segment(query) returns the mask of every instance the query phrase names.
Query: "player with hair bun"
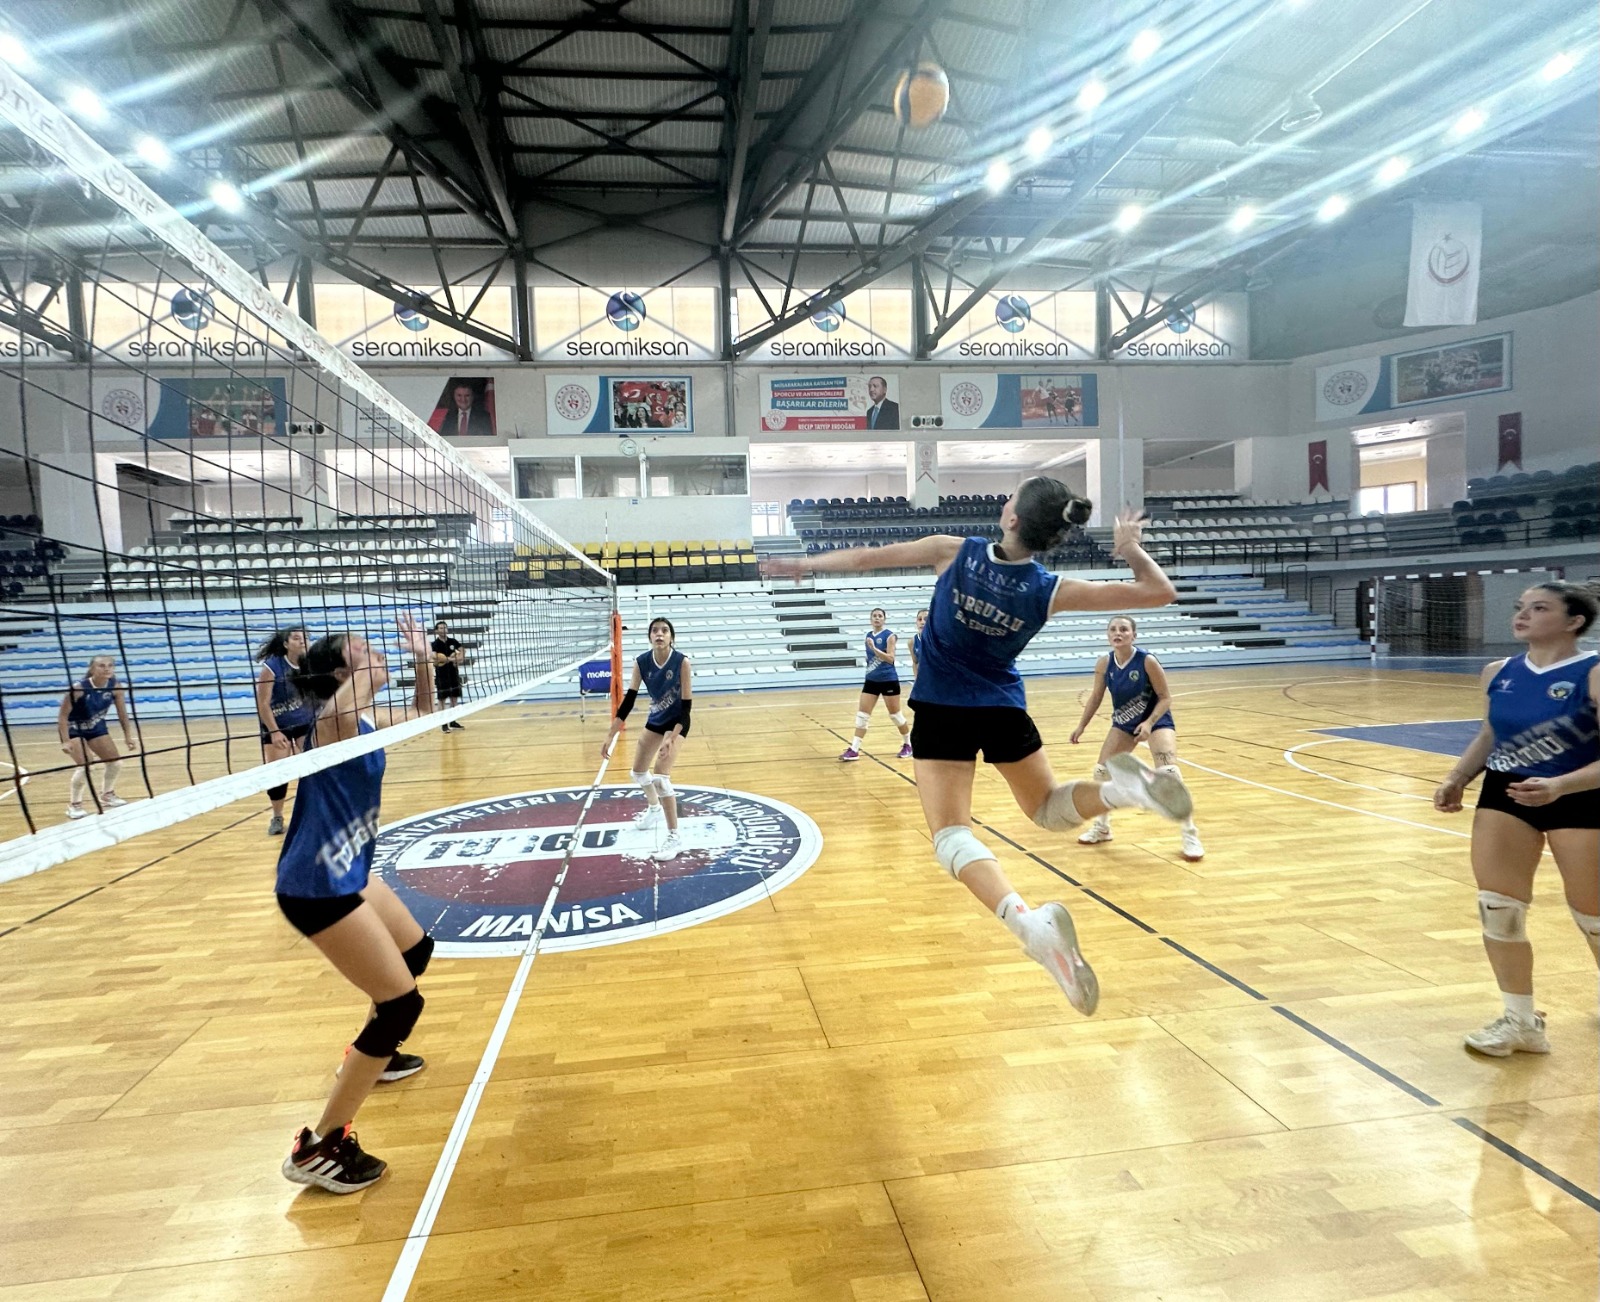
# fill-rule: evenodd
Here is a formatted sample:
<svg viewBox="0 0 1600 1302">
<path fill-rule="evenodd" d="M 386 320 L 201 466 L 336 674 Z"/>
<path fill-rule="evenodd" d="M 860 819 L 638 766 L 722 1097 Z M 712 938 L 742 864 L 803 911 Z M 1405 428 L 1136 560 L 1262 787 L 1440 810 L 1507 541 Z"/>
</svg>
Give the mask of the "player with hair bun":
<svg viewBox="0 0 1600 1302">
<path fill-rule="evenodd" d="M 780 576 L 932 566 L 937 578 L 920 644 L 919 671 L 909 704 L 916 715 L 911 737 L 917 785 L 937 861 L 1010 929 L 1029 956 L 1046 968 L 1076 1009 L 1087 1015 L 1098 1006 L 1099 982 L 1079 949 L 1071 914 L 1057 902 L 1030 909 L 1002 871 L 996 855 L 972 833 L 972 794 L 978 754 L 1004 777 L 1020 809 L 1042 828 L 1062 832 L 1114 808 L 1142 807 L 1177 821 L 1188 817 L 1192 806 L 1184 785 L 1124 754 L 1111 759 L 1109 781 L 1057 783 L 1027 705 L 1017 658 L 1052 615 L 1069 610 L 1112 610 L 1163 606 L 1176 595 L 1171 582 L 1140 545 L 1143 515 L 1123 514 L 1115 526 L 1115 549 L 1133 572 L 1129 582 L 1088 582 L 1052 574 L 1036 558 L 1058 546 L 1071 527 L 1088 522 L 1092 505 L 1049 477 L 1027 479 L 1000 509 L 1001 541 L 938 535 L 888 546 L 768 560 L 767 574 Z"/>
<path fill-rule="evenodd" d="M 903 742 L 897 757 L 905 760 L 912 757 L 913 749 L 909 740 L 911 725 L 901 710 L 901 685 L 897 664 L 897 635 L 887 627 L 887 612 L 882 608 L 874 608 L 870 613 L 871 630 L 867 633 L 865 643 L 868 665 L 858 702 L 854 733 L 838 759 L 845 762 L 859 760 L 861 745 L 870 724 L 871 714 L 878 700 L 882 699 L 890 719 L 898 729 Z"/>
<path fill-rule="evenodd" d="M 669 775 L 683 740 L 688 736 L 692 709 L 691 673 L 688 659 L 675 646 L 675 629 L 669 618 L 656 617 L 647 628 L 651 647 L 636 658 L 630 685 L 619 706 L 601 753 L 607 756 L 636 701 L 641 685 L 647 690 L 652 708 L 639 738 L 630 777 L 646 796 L 647 806 L 634 820 L 636 828 L 654 828 L 658 816 L 664 813 L 668 835 L 652 856 L 659 860 L 674 860 L 682 851 L 676 794 Z"/>
</svg>

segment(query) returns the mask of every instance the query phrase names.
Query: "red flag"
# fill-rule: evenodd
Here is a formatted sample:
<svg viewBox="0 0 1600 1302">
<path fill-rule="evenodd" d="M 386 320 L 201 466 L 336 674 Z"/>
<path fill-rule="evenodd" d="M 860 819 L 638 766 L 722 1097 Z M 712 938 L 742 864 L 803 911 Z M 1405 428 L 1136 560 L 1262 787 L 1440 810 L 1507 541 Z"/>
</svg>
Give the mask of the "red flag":
<svg viewBox="0 0 1600 1302">
<path fill-rule="evenodd" d="M 1308 467 L 1309 491 L 1320 489 L 1329 490 L 1327 440 L 1308 443 Z"/>
<path fill-rule="evenodd" d="M 1523 468 L 1522 441 L 1522 417 L 1520 412 L 1501 414 L 1498 419 L 1498 443 L 1497 472 L 1508 464 L 1515 465 L 1519 471 Z"/>
</svg>

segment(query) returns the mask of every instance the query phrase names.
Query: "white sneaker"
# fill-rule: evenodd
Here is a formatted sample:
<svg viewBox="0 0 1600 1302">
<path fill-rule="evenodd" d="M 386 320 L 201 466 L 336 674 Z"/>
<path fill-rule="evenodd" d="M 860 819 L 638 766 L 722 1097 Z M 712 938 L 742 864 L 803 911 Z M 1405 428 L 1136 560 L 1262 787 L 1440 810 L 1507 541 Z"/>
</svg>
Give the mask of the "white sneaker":
<svg viewBox="0 0 1600 1302">
<path fill-rule="evenodd" d="M 659 848 L 654 851 L 652 857 L 660 861 L 668 861 L 676 859 L 683 850 L 683 846 L 680 834 L 676 831 L 670 831 Z"/>
<path fill-rule="evenodd" d="M 81 819 L 87 816 L 87 812 L 82 804 L 69 804 L 66 808 L 65 812 L 67 817 L 72 820 L 76 820 Z"/>
<path fill-rule="evenodd" d="M 1464 1038 L 1465 1047 L 1483 1055 L 1497 1057 L 1509 1057 L 1515 1052 L 1546 1054 L 1550 1052 L 1550 1045 L 1545 1032 L 1545 1018 L 1537 1013 L 1531 1025 L 1507 1012 L 1479 1030 L 1467 1034 Z"/>
<path fill-rule="evenodd" d="M 1077 838 L 1079 844 L 1086 845 L 1093 845 L 1111 841 L 1113 836 L 1108 817 L 1100 816 L 1095 818 L 1087 830 Z"/>
<path fill-rule="evenodd" d="M 1069 911 L 1060 903 L 1048 903 L 1024 915 L 1024 949 L 1028 956 L 1043 966 L 1051 974 L 1074 1008 L 1086 1016 L 1094 1014 L 1099 1000 L 1099 987 L 1097 978 L 1079 949 L 1074 925 Z"/>
<path fill-rule="evenodd" d="M 632 824 L 635 829 L 646 830 L 653 828 L 660 820 L 662 813 L 660 805 L 649 806 L 633 818 Z"/>
<path fill-rule="evenodd" d="M 1191 862 L 1197 862 L 1203 858 L 1205 852 L 1196 827 L 1191 822 L 1181 827 L 1181 849 L 1182 857 Z"/>
<path fill-rule="evenodd" d="M 1133 806 L 1154 812 L 1167 819 L 1181 822 L 1187 820 L 1193 813 L 1192 798 L 1186 786 L 1176 776 L 1155 771 L 1130 754 L 1112 756 L 1107 765 L 1111 775 L 1110 784 L 1123 806 Z"/>
<path fill-rule="evenodd" d="M 126 805 L 128 801 L 113 792 L 106 792 L 102 794 L 101 802 L 103 807 L 108 809 L 119 807 Z"/>
</svg>

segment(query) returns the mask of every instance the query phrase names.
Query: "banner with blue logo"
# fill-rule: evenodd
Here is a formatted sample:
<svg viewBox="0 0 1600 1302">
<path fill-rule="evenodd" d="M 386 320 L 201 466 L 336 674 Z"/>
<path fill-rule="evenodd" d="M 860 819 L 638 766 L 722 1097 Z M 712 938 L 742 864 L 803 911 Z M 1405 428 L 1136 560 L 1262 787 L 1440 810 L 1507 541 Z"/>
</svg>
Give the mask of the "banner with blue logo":
<svg viewBox="0 0 1600 1302">
<path fill-rule="evenodd" d="M 933 352 L 934 357 L 1020 362 L 1035 358 L 1043 364 L 1092 360 L 1096 355 L 1096 304 L 1093 290 L 1035 291 L 995 290 L 973 306 L 941 340 Z M 966 297 L 958 282 L 956 298 Z"/>
<path fill-rule="evenodd" d="M 1097 378 L 1095 373 L 990 373 L 962 371 L 941 375 L 942 412 L 946 429 L 1012 429 L 1091 428 L 1099 425 Z"/>
<path fill-rule="evenodd" d="M 688 434 L 694 432 L 692 379 L 686 376 L 552 374 L 545 376 L 548 432 L 553 437 L 644 431 L 655 434 Z"/>
<path fill-rule="evenodd" d="M 605 359 L 650 361 L 654 359 L 715 360 L 720 356 L 715 288 L 674 285 L 652 289 L 619 287 L 611 289 L 564 285 L 535 287 L 532 292 L 536 356 L 541 360 Z"/>
<path fill-rule="evenodd" d="M 1512 334 L 1505 334 L 1388 354 L 1349 359 L 1317 368 L 1314 379 L 1314 411 L 1317 422 L 1335 421 L 1440 401 L 1455 400 L 1512 390 Z"/>
<path fill-rule="evenodd" d="M 289 434 L 286 380 L 277 377 L 249 378 L 235 375 L 224 378 L 178 378 L 147 382 L 134 376 L 135 385 L 96 391 L 102 416 L 129 429 L 138 429 L 148 413 L 147 437 L 165 440 L 277 437 Z M 149 398 L 155 398 L 155 411 L 148 414 Z"/>
</svg>

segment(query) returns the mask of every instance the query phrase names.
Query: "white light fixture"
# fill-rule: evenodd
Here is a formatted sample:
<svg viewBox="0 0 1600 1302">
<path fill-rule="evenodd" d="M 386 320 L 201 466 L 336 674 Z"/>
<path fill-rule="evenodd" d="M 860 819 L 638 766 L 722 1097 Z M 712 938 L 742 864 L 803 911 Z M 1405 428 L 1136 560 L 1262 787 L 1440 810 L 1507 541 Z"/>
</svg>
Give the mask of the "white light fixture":
<svg viewBox="0 0 1600 1302">
<path fill-rule="evenodd" d="M 78 116 L 94 122 L 104 121 L 107 115 L 106 110 L 100 99 L 92 90 L 82 86 L 73 86 L 67 93 L 66 102 L 69 109 Z"/>
<path fill-rule="evenodd" d="M 1347 212 L 1349 207 L 1349 202 L 1344 196 L 1336 194 L 1328 197 L 1317 210 L 1317 220 L 1327 223 L 1336 220 Z"/>
<path fill-rule="evenodd" d="M 1393 186 L 1408 173 L 1410 165 L 1408 159 L 1400 156 L 1392 156 L 1381 165 L 1376 174 L 1376 181 L 1378 185 L 1385 187 Z"/>
<path fill-rule="evenodd" d="M 1144 215 L 1144 209 L 1139 204 L 1127 204 L 1119 211 L 1115 223 L 1117 230 L 1124 233 L 1130 232 L 1140 224 Z"/>
<path fill-rule="evenodd" d="M 1053 142 L 1053 137 L 1048 127 L 1041 124 L 1033 129 L 1029 134 L 1025 143 L 1025 150 L 1030 159 L 1037 161 L 1041 160 L 1048 154 Z"/>
<path fill-rule="evenodd" d="M 1257 210 L 1253 205 L 1245 204 L 1239 207 L 1231 217 L 1228 224 L 1230 229 L 1236 232 L 1242 232 L 1254 223 L 1258 215 Z"/>
<path fill-rule="evenodd" d="M 995 159 L 988 166 L 985 173 L 985 186 L 993 194 L 997 195 L 1003 191 L 1010 182 L 1012 174 L 1009 166 L 1003 159 Z"/>
<path fill-rule="evenodd" d="M 1484 112 L 1476 108 L 1471 108 L 1460 115 L 1450 128 L 1450 135 L 1458 140 L 1474 133 L 1482 127 L 1487 120 Z"/>
<path fill-rule="evenodd" d="M 20 70 L 26 70 L 32 66 L 33 61 L 26 48 L 19 39 L 10 33 L 0 32 L 0 60 Z"/>
<path fill-rule="evenodd" d="M 1159 32 L 1152 28 L 1145 28 L 1136 35 L 1129 47 L 1129 58 L 1135 63 L 1143 62 L 1156 53 L 1162 43 L 1162 38 Z"/>
<path fill-rule="evenodd" d="M 1092 78 L 1081 87 L 1076 99 L 1077 108 L 1086 113 L 1091 112 L 1101 104 L 1107 97 L 1107 87 L 1097 78 Z"/>
<path fill-rule="evenodd" d="M 244 197 L 234 185 L 224 180 L 217 180 L 212 183 L 208 191 L 209 197 L 218 208 L 230 213 L 238 213 L 244 209 Z"/>
<path fill-rule="evenodd" d="M 137 140 L 134 147 L 136 155 L 149 166 L 159 169 L 165 169 L 172 161 L 172 155 L 165 145 L 153 136 L 145 135 Z"/>
<path fill-rule="evenodd" d="M 1551 58 L 1542 68 L 1541 75 L 1545 81 L 1552 81 L 1557 80 L 1566 75 L 1576 66 L 1576 61 L 1572 55 L 1566 52 L 1560 52 Z"/>
</svg>

